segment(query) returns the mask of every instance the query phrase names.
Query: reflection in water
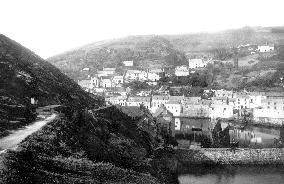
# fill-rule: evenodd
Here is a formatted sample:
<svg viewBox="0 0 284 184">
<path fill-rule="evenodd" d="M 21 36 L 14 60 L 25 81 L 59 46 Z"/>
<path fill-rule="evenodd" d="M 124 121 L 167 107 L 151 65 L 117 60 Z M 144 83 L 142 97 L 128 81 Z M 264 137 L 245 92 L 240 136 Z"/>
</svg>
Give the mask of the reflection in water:
<svg viewBox="0 0 284 184">
<path fill-rule="evenodd" d="M 268 128 L 255 126 L 251 125 L 243 127 L 233 122 L 221 122 L 222 129 L 226 128 L 229 124 L 230 134 L 230 142 L 239 142 L 239 147 L 252 147 L 256 146 L 267 147 L 274 147 L 277 141 L 280 137 L 280 128 Z M 211 121 L 207 118 L 203 118 L 198 119 L 194 118 L 184 118 L 175 118 L 175 122 L 178 122 L 179 128 L 176 132 L 176 138 L 182 140 L 190 140 L 188 141 L 178 141 L 182 144 L 188 144 L 192 141 L 198 142 L 206 136 L 206 137 L 210 137 L 213 129 L 216 124 L 216 121 Z M 202 129 L 202 132 L 196 132 L 194 136 L 191 128 L 198 128 Z M 200 137 L 201 134 L 205 136 Z"/>
<path fill-rule="evenodd" d="M 196 166 L 198 167 L 189 166 L 187 169 L 183 170 L 180 169 L 179 180 L 180 184 L 277 184 L 284 183 L 284 166 L 249 166 L 251 167 L 245 166 L 230 166 L 216 167 Z"/>
</svg>

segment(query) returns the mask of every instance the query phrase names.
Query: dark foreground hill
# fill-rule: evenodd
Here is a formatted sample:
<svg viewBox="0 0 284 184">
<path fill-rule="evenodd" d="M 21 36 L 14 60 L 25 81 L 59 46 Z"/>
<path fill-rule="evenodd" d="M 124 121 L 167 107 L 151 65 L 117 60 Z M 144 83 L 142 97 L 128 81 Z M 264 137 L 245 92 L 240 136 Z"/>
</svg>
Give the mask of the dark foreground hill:
<svg viewBox="0 0 284 184">
<path fill-rule="evenodd" d="M 121 111 L 120 107 L 111 106 L 100 110 L 76 111 L 62 115 L 39 131 L 26 139 L 19 147 L 17 151 L 9 151 L 3 158 L 5 169 L 0 174 L 0 183 L 40 183 L 44 184 L 55 183 L 90 183 L 135 184 L 151 184 L 168 183 L 173 184 L 178 183 L 174 168 L 171 169 L 168 163 L 172 163 L 167 159 L 173 158 L 173 152 L 159 150 L 159 155 L 155 154 L 158 147 L 163 139 L 156 130 L 150 128 L 156 124 L 150 118 L 148 122 L 140 122 L 145 118 L 142 111 L 140 116 L 129 116 Z M 168 155 L 161 158 L 161 153 Z M 163 158 L 166 162 L 161 162 Z"/>
<path fill-rule="evenodd" d="M 140 113 L 134 116 L 128 115 L 118 107 L 112 106 L 104 107 L 102 99 L 95 96 L 91 97 L 74 82 L 56 68 L 19 44 L 0 34 L 0 85 L 0 111 L 1 125 L 16 124 L 22 121 L 29 122 L 34 118 L 33 113 L 34 106 L 30 104 L 31 98 L 38 100 L 38 106 L 42 106 L 54 104 L 62 104 L 61 112 L 54 121 L 50 122 L 40 130 L 26 138 L 16 149 L 5 152 L 0 151 L 0 183 L 8 184 L 21 183 L 25 184 L 50 183 L 113 183 L 135 183 L 140 184 L 177 183 L 175 173 L 167 168 L 166 164 L 159 164 L 161 157 L 156 151 L 163 152 L 165 140 L 169 136 L 160 132 L 161 128 L 157 124 L 149 112 L 142 108 Z M 173 153 L 171 149 L 166 149 L 165 153 L 172 157 Z"/>
<path fill-rule="evenodd" d="M 54 104 L 59 104 L 76 107 L 99 106 L 101 99 L 97 97 L 92 97 L 81 89 L 75 82 L 60 72 L 61 71 L 21 45 L 5 36 L 0 34 L 0 119 L 2 130 L 8 126 L 9 122 L 13 121 L 13 126 L 18 126 L 15 124 L 19 123 L 28 122 L 34 119 L 34 113 L 31 104 L 31 97 L 38 101 L 38 106 L 42 106 Z"/>
</svg>

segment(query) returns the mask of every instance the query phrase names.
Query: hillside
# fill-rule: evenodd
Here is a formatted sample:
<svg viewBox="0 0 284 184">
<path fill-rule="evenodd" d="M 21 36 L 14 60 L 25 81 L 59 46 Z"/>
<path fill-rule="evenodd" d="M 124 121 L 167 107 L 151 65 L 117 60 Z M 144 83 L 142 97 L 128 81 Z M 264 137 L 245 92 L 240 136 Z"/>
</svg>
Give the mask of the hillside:
<svg viewBox="0 0 284 184">
<path fill-rule="evenodd" d="M 100 44 L 96 43 L 87 45 L 75 50 L 64 53 L 60 55 L 49 58 L 48 61 L 56 66 L 73 79 L 77 79 L 81 77 L 81 70 L 86 67 L 90 68 L 91 72 L 95 72 L 95 71 L 104 67 L 118 67 L 122 66 L 122 61 L 129 60 L 134 60 L 134 66 L 138 68 L 165 67 L 169 67 L 188 63 L 184 53 L 174 48 L 174 46 L 166 39 L 160 36 L 134 36 L 120 39 L 107 41 Z"/>
<path fill-rule="evenodd" d="M 228 57 L 215 58 L 218 59 L 231 59 L 232 55 L 232 51 L 229 50 L 240 45 L 250 44 L 254 45 L 269 43 L 274 43 L 277 48 L 284 43 L 284 27 L 243 27 L 245 28 L 209 33 L 196 33 L 180 35 L 162 35 L 158 36 L 154 35 L 136 36 L 131 36 L 119 39 L 107 40 L 86 45 L 47 59 L 70 77 L 76 80 L 86 77 L 86 74 L 80 70 L 86 67 L 90 68 L 90 72 L 91 74 L 103 67 L 114 67 L 121 68 L 123 60 L 133 60 L 136 68 L 170 67 L 189 63 L 188 62 L 188 58 L 198 55 L 208 56 L 209 55 L 215 57 L 215 53 L 216 49 L 223 50 Z M 244 58 L 240 64 L 244 66 L 248 59 Z"/>
<path fill-rule="evenodd" d="M 31 104 L 31 97 L 38 101 L 37 106 L 44 106 L 54 104 L 58 104 L 76 107 L 98 106 L 101 102 L 101 99 L 97 97 L 92 97 L 81 89 L 75 82 L 60 72 L 61 71 L 21 45 L 3 35 L 0 35 L 0 113 L 0 119 L 1 123 L 0 132 L 5 131 L 6 128 L 13 124 L 13 128 L 17 127 L 17 124 L 27 123 L 34 119 L 34 108 Z"/>
</svg>

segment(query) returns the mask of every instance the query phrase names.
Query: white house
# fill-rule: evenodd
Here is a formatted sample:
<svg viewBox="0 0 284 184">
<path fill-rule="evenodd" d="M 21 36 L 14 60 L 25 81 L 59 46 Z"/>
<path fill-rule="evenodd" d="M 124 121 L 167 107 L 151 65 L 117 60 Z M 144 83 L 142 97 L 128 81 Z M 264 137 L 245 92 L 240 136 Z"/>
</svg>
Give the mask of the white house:
<svg viewBox="0 0 284 184">
<path fill-rule="evenodd" d="M 274 50 L 274 45 L 261 45 L 263 46 L 258 46 L 258 49 L 257 50 L 262 53 L 267 52 L 275 51 Z"/>
<path fill-rule="evenodd" d="M 233 117 L 233 106 L 229 105 L 212 104 L 209 109 L 209 116 L 211 119 L 222 118 L 229 118 Z"/>
<path fill-rule="evenodd" d="M 143 104 L 147 109 L 149 109 L 151 108 L 151 97 L 129 97 L 127 100 L 126 105 L 129 106 L 136 106 L 141 107 L 139 106 Z"/>
<path fill-rule="evenodd" d="M 206 62 L 201 59 L 189 59 L 189 68 L 192 69 L 198 68 L 202 68 L 206 66 L 208 62 Z"/>
<path fill-rule="evenodd" d="M 189 70 L 187 66 L 185 65 L 181 65 L 183 66 L 177 66 L 175 69 L 175 75 L 178 76 L 188 76 L 189 74 Z"/>
<path fill-rule="evenodd" d="M 128 67 L 132 67 L 133 65 L 133 61 L 123 61 L 124 66 Z"/>
<path fill-rule="evenodd" d="M 280 124 L 284 123 L 284 99 L 282 98 L 269 98 L 267 99 L 262 100 L 262 106 L 257 108 L 253 109 L 253 117 L 255 121 L 259 121 L 265 123 L 270 123 L 282 125 Z"/>
<path fill-rule="evenodd" d="M 157 73 L 148 72 L 148 77 L 147 77 L 149 81 L 158 81 L 160 79 L 160 75 Z"/>
<path fill-rule="evenodd" d="M 95 87 L 99 87 L 100 85 L 100 79 L 98 77 L 94 76 L 95 77 L 91 77 L 90 81 L 92 86 Z"/>
<path fill-rule="evenodd" d="M 182 111 L 182 106 L 180 102 L 181 101 L 169 101 L 167 102 L 166 102 L 165 106 L 169 112 L 170 111 L 173 115 L 174 116 L 180 116 L 180 115 Z"/>
<path fill-rule="evenodd" d="M 139 70 L 127 70 L 125 76 L 125 80 L 138 80 L 139 78 L 139 74 L 142 72 Z"/>
<path fill-rule="evenodd" d="M 164 106 L 169 100 L 169 96 L 167 95 L 153 95 L 152 98 L 152 106 L 151 110 L 153 113 L 157 111 L 156 110 L 160 107 L 161 107 L 162 103 Z"/>
<path fill-rule="evenodd" d="M 101 71 L 97 71 L 98 77 L 105 76 L 110 76 L 115 74 L 115 72 L 116 68 L 103 68 L 103 70 Z"/>
<path fill-rule="evenodd" d="M 141 81 L 147 81 L 148 77 L 147 76 L 147 72 L 145 71 L 140 71 L 140 73 L 138 75 L 138 80 Z"/>
<path fill-rule="evenodd" d="M 83 89 L 88 92 L 90 92 L 94 87 L 90 79 L 86 79 L 88 80 L 82 80 L 78 81 L 78 83 L 82 88 Z"/>
<path fill-rule="evenodd" d="M 175 124 L 175 130 L 179 130 L 177 131 L 181 130 L 181 123 L 180 118 L 174 118 Z"/>
<path fill-rule="evenodd" d="M 109 104 L 117 105 L 126 106 L 127 97 L 125 96 L 114 96 L 110 97 L 106 97 L 105 100 L 105 101 L 111 103 Z"/>
<path fill-rule="evenodd" d="M 164 71 L 164 69 L 160 68 L 149 68 L 148 71 L 150 73 L 157 73 L 157 74 L 165 72 Z"/>
<path fill-rule="evenodd" d="M 122 76 L 114 76 L 112 80 L 113 86 L 117 86 L 124 83 L 124 77 Z"/>
<path fill-rule="evenodd" d="M 112 87 L 112 77 L 108 76 L 102 76 L 100 80 L 101 81 L 100 84 L 101 87 L 108 88 Z"/>
<path fill-rule="evenodd" d="M 214 96 L 219 97 L 224 97 L 233 98 L 233 91 L 223 90 L 225 89 L 221 89 L 219 90 L 214 90 Z"/>
<path fill-rule="evenodd" d="M 83 68 L 82 71 L 87 71 L 87 72 L 91 69 L 89 68 Z"/>
</svg>

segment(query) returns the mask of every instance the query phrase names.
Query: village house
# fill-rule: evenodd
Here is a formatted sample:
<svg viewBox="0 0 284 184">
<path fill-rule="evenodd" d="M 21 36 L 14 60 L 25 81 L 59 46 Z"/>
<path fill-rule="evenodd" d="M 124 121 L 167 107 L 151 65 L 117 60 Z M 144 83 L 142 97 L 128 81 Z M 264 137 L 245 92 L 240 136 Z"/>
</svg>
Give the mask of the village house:
<svg viewBox="0 0 284 184">
<path fill-rule="evenodd" d="M 128 93 L 126 89 L 122 87 L 115 87 L 111 89 L 113 90 L 111 91 L 115 94 L 118 94 L 122 96 L 127 96 Z"/>
<path fill-rule="evenodd" d="M 167 95 L 153 95 L 152 98 L 152 112 L 155 112 L 162 104 L 166 104 L 169 100 L 169 96 Z"/>
<path fill-rule="evenodd" d="M 159 74 L 164 72 L 164 69 L 160 68 L 150 68 L 146 71 L 149 73 L 155 73 Z"/>
<path fill-rule="evenodd" d="M 206 103 L 202 104 L 204 103 L 183 103 L 182 106 L 183 110 L 181 116 L 186 117 L 209 117 L 209 102 L 208 104 Z"/>
<path fill-rule="evenodd" d="M 124 76 L 114 76 L 112 79 L 113 86 L 115 87 L 118 86 L 116 87 L 121 87 L 121 86 L 124 82 Z"/>
<path fill-rule="evenodd" d="M 189 74 L 189 70 L 187 66 L 185 65 L 181 65 L 183 66 L 177 66 L 175 69 L 175 75 L 178 76 L 188 76 Z"/>
<path fill-rule="evenodd" d="M 192 134 L 193 133 L 192 129 L 195 128 L 201 129 L 203 131 L 198 133 L 197 131 L 196 134 L 202 133 L 203 134 L 209 134 L 212 132 L 209 130 L 213 129 L 212 124 L 210 123 L 208 123 L 208 118 L 200 118 L 198 119 L 194 118 L 178 117 L 180 118 L 175 118 L 175 122 L 176 128 L 175 126 L 176 133 L 177 135 L 177 132 L 188 134 Z"/>
<path fill-rule="evenodd" d="M 90 92 L 94 87 L 94 86 L 91 80 L 89 79 L 84 79 L 86 80 L 82 80 L 78 81 L 78 85 L 80 85 L 82 89 L 88 92 Z"/>
<path fill-rule="evenodd" d="M 252 96 L 248 94 L 240 93 L 236 93 L 235 99 L 236 97 L 235 109 L 243 109 L 254 108 L 261 105 L 261 97 L 253 96 Z"/>
<path fill-rule="evenodd" d="M 221 104 L 219 105 L 225 104 L 223 105 L 229 104 L 229 98 L 227 97 L 212 97 L 212 103 L 217 104 Z"/>
<path fill-rule="evenodd" d="M 159 107 L 155 113 L 153 113 L 153 117 L 156 118 L 157 123 L 159 124 L 162 129 L 162 131 L 164 131 L 171 134 L 173 136 L 174 136 L 175 130 L 175 124 L 173 114 L 163 105 Z"/>
<path fill-rule="evenodd" d="M 263 99 L 261 103 L 262 103 L 261 107 L 260 107 L 253 109 L 253 119 L 260 122 L 267 123 L 277 124 L 282 125 L 280 124 L 284 123 L 284 98 L 280 97 L 268 97 L 267 99 Z"/>
<path fill-rule="evenodd" d="M 180 116 L 180 115 L 182 111 L 182 107 L 180 101 L 171 100 L 167 102 L 166 102 L 165 106 L 169 112 L 170 111 L 173 115 L 174 116 Z"/>
<path fill-rule="evenodd" d="M 149 90 L 147 91 L 140 91 L 135 95 L 140 96 L 150 96 L 151 95 L 151 91 Z"/>
<path fill-rule="evenodd" d="M 103 70 L 101 71 L 97 71 L 97 73 L 98 77 L 107 76 L 111 76 L 115 75 L 116 68 L 103 68 Z"/>
<path fill-rule="evenodd" d="M 156 86 L 158 83 L 159 82 L 153 81 L 147 81 L 146 83 L 151 86 Z"/>
<path fill-rule="evenodd" d="M 270 44 L 272 45 L 267 45 L 269 44 L 265 45 L 261 45 L 257 47 L 259 48 L 257 50 L 262 53 L 267 52 L 275 51 L 274 50 L 274 45 Z"/>
<path fill-rule="evenodd" d="M 110 103 L 108 104 L 117 105 L 126 106 L 127 97 L 125 96 L 111 96 L 113 97 L 109 97 L 105 98 L 105 101 Z"/>
<path fill-rule="evenodd" d="M 136 97 L 129 97 L 127 100 L 126 105 L 129 106 L 135 106 L 140 107 L 142 104 L 145 108 L 150 109 L 151 107 L 151 97 L 140 97 L 134 96 Z"/>
<path fill-rule="evenodd" d="M 182 104 L 194 104 L 199 103 L 199 102 L 201 99 L 201 97 L 184 97 L 181 101 Z"/>
<path fill-rule="evenodd" d="M 102 76 L 100 79 L 101 83 L 100 81 L 100 86 L 104 88 L 108 88 L 112 87 L 112 77 L 110 76 Z"/>
<path fill-rule="evenodd" d="M 149 80 L 148 79 L 147 72 L 145 71 L 140 71 L 140 73 L 138 75 L 138 80 L 142 82 L 145 81 Z"/>
<path fill-rule="evenodd" d="M 91 85 L 94 89 L 95 86 L 95 88 L 100 86 L 100 79 L 96 76 L 92 77 L 91 76 L 90 83 L 91 81 Z"/>
<path fill-rule="evenodd" d="M 160 75 L 157 73 L 148 72 L 147 79 L 150 81 L 158 81 L 160 79 Z"/>
<path fill-rule="evenodd" d="M 124 66 L 128 67 L 132 67 L 133 65 L 133 61 L 123 61 L 122 64 L 123 62 Z"/>
<path fill-rule="evenodd" d="M 95 93 L 103 93 L 107 90 L 105 88 L 97 87 L 99 88 L 94 88 L 93 91 Z"/>
<path fill-rule="evenodd" d="M 233 113 L 233 106 L 229 105 L 219 104 L 211 104 L 209 110 L 209 116 L 211 119 L 222 118 L 232 118 L 234 114 Z"/>
<path fill-rule="evenodd" d="M 229 91 L 222 89 L 218 90 L 214 90 L 214 96 L 219 97 L 224 97 L 233 98 L 233 93 L 234 95 L 233 91 Z"/>
<path fill-rule="evenodd" d="M 180 117 L 175 117 L 174 120 L 174 130 L 176 131 L 180 131 L 181 129 L 181 122 Z"/>
<path fill-rule="evenodd" d="M 189 68 L 191 69 L 202 68 L 206 66 L 207 64 L 208 63 L 202 60 L 204 59 L 189 59 Z"/>
<path fill-rule="evenodd" d="M 254 92 L 250 92 L 248 93 L 250 100 L 250 108 L 256 108 L 261 106 L 262 105 L 261 103 L 263 99 L 266 99 L 266 96 L 262 96 L 261 94 Z"/>
<path fill-rule="evenodd" d="M 139 74 L 142 72 L 139 70 L 127 70 L 125 76 L 125 80 L 128 81 L 139 80 Z"/>
<path fill-rule="evenodd" d="M 90 68 L 86 68 L 88 67 L 84 68 L 83 67 L 82 71 L 87 72 L 91 71 L 90 70 Z"/>
</svg>

